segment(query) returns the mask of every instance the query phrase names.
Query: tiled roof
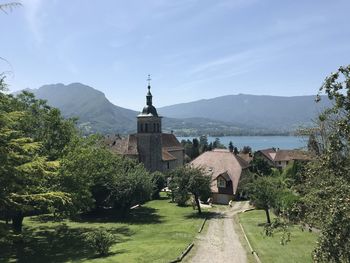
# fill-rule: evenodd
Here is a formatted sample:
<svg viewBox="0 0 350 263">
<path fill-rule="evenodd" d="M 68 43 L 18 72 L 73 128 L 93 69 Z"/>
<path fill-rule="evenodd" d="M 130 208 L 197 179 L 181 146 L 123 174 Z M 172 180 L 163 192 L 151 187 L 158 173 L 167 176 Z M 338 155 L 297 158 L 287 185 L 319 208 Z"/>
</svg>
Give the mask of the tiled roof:
<svg viewBox="0 0 350 263">
<path fill-rule="evenodd" d="M 271 148 L 271 149 L 260 150 L 261 153 L 270 160 L 274 162 L 278 161 L 282 161 L 301 160 L 310 160 L 312 159 L 310 155 L 305 151 L 297 150 L 276 150 Z"/>
<path fill-rule="evenodd" d="M 137 134 L 131 134 L 126 137 L 122 137 L 118 135 L 107 135 L 104 140 L 106 145 L 110 147 L 113 152 L 124 155 L 138 155 L 137 142 Z M 176 160 L 177 158 L 170 153 L 173 151 L 183 150 L 184 149 L 175 136 L 176 135 L 170 134 L 162 133 L 162 160 L 167 161 Z"/>
<path fill-rule="evenodd" d="M 218 192 L 216 181 L 216 178 L 220 175 L 227 174 L 232 182 L 233 192 L 236 193 L 237 188 L 240 177 L 243 169 L 247 168 L 248 164 L 241 158 L 238 157 L 232 153 L 227 150 L 215 150 L 211 151 L 205 152 L 192 161 L 190 165 L 201 168 L 205 169 L 212 177 L 212 182 L 211 189 L 213 193 Z"/>
<path fill-rule="evenodd" d="M 172 155 L 167 151 L 163 148 L 162 151 L 162 159 L 163 161 L 167 161 L 176 160 L 177 158 Z"/>
</svg>

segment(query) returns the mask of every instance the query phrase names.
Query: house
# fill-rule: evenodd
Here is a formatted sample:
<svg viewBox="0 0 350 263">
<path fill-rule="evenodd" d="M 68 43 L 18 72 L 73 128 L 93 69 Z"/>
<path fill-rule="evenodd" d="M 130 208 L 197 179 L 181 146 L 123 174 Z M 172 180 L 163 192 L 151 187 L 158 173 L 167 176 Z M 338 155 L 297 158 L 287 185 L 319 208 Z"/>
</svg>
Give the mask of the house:
<svg viewBox="0 0 350 263">
<path fill-rule="evenodd" d="M 224 204 L 228 204 L 230 200 L 234 199 L 238 186 L 241 177 L 243 173 L 248 172 L 249 164 L 243 159 L 239 156 L 225 149 L 214 149 L 214 150 L 205 152 L 199 156 L 190 163 L 191 166 L 204 169 L 212 177 L 211 190 L 214 203 Z"/>
<path fill-rule="evenodd" d="M 273 148 L 269 148 L 269 149 L 260 150 L 255 153 L 254 156 L 258 156 L 262 158 L 272 166 L 280 169 L 284 169 L 290 162 L 295 161 L 310 161 L 312 158 L 308 152 L 300 150 L 282 150 Z"/>
<path fill-rule="evenodd" d="M 105 137 L 105 144 L 109 147 L 111 151 L 131 158 L 143 163 L 146 169 L 152 172 L 157 171 L 164 172 L 184 165 L 184 149 L 174 134 L 162 133 L 162 117 L 159 116 L 156 109 L 153 105 L 152 100 L 152 95 L 150 91 L 151 87 L 149 83 L 148 88 L 148 92 L 146 96 L 146 105 L 137 117 L 137 133 L 122 137 L 118 135 L 109 135 Z"/>
</svg>

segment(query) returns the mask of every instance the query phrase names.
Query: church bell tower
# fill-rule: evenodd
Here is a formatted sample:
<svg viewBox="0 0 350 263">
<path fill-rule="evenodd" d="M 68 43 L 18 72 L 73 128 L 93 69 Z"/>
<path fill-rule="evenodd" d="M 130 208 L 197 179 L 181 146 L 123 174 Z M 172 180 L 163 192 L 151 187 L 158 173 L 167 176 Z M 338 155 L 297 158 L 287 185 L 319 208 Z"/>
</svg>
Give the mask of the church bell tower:
<svg viewBox="0 0 350 263">
<path fill-rule="evenodd" d="M 146 97 L 146 105 L 143 109 L 141 113 L 137 117 L 137 145 L 139 154 L 139 158 L 142 163 L 144 163 L 146 169 L 152 172 L 162 170 L 162 135 L 161 118 L 158 114 L 156 108 L 153 106 L 152 99 L 150 80 L 150 74 L 148 77 L 148 91 Z"/>
</svg>

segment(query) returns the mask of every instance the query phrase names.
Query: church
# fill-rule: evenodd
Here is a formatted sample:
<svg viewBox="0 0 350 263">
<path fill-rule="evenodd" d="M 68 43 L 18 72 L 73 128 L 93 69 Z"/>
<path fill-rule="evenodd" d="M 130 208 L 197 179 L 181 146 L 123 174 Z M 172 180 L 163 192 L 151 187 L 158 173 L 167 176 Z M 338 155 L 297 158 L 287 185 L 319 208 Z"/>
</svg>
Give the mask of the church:
<svg viewBox="0 0 350 263">
<path fill-rule="evenodd" d="M 150 82 L 148 84 L 148 91 L 146 97 L 146 105 L 137 117 L 137 133 L 122 137 L 118 135 L 112 136 L 110 135 L 105 138 L 106 143 L 114 153 L 130 157 L 143 163 L 146 169 L 151 172 L 158 171 L 165 172 L 180 166 L 184 166 L 184 149 L 177 139 L 174 134 L 162 133 L 162 117 L 158 115 L 156 108 L 153 106 Z"/>
</svg>

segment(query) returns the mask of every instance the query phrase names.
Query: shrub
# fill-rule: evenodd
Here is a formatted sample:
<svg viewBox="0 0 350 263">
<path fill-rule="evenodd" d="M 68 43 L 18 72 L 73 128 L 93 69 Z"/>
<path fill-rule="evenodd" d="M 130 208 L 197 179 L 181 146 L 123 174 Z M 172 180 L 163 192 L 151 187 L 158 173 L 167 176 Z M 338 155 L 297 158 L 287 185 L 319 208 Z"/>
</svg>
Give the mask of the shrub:
<svg viewBox="0 0 350 263">
<path fill-rule="evenodd" d="M 99 255 L 99 256 L 103 256 L 107 255 L 111 247 L 115 242 L 115 236 L 105 230 L 100 228 L 101 229 L 95 230 L 93 231 L 85 234 L 85 238 L 89 246 L 96 251 Z"/>
</svg>

